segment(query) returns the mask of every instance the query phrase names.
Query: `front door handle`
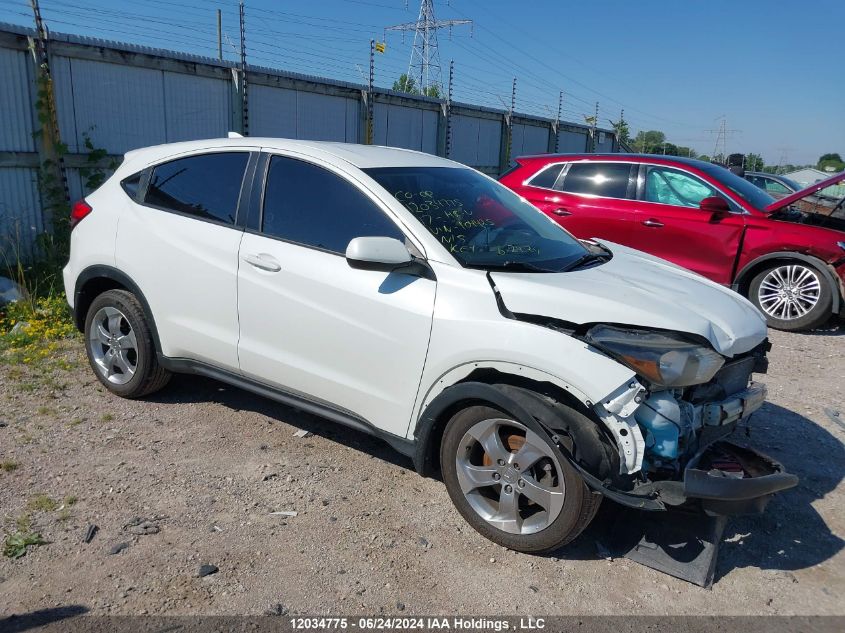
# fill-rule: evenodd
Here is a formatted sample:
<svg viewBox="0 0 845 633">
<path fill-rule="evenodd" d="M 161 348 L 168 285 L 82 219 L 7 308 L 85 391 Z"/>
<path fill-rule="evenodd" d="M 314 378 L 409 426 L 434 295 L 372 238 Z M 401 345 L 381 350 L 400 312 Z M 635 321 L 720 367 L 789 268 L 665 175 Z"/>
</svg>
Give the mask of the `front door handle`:
<svg viewBox="0 0 845 633">
<path fill-rule="evenodd" d="M 563 217 L 567 217 L 572 215 L 572 212 L 564 208 L 557 208 L 553 210 L 553 214 Z"/>
<path fill-rule="evenodd" d="M 660 228 L 665 227 L 663 223 L 657 220 L 653 219 L 648 219 L 646 220 L 641 223 L 645 226 L 655 228 Z"/>
<path fill-rule="evenodd" d="M 257 268 L 270 272 L 278 272 L 281 270 L 281 266 L 277 260 L 270 255 L 262 253 L 263 254 L 251 255 L 245 255 L 243 258 L 244 261 Z"/>
</svg>

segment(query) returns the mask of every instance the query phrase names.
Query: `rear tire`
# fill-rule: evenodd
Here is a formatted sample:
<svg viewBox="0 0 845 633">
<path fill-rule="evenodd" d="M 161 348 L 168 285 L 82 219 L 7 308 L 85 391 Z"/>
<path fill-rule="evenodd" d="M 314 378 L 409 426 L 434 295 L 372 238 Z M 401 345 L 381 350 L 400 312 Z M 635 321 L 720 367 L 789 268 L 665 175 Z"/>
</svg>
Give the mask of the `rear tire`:
<svg viewBox="0 0 845 633">
<path fill-rule="evenodd" d="M 125 398 L 139 398 L 155 392 L 164 387 L 170 379 L 171 373 L 158 364 L 151 329 L 141 305 L 133 294 L 124 290 L 109 290 L 96 297 L 89 308 L 86 318 L 84 331 L 88 358 L 95 375 L 110 392 Z"/>
<path fill-rule="evenodd" d="M 831 288 L 827 278 L 815 267 L 809 263 L 797 261 L 788 261 L 771 265 L 756 275 L 750 283 L 748 297 L 765 315 L 768 326 L 774 329 L 789 331 L 798 331 L 812 329 L 823 325 L 831 316 L 833 293 L 835 289 Z"/>
<path fill-rule="evenodd" d="M 471 406 L 457 413 L 448 423 L 444 433 L 440 455 L 443 478 L 450 497 L 463 518 L 478 532 L 493 542 L 513 550 L 528 553 L 546 553 L 562 547 L 577 537 L 595 516 L 602 498 L 589 490 L 581 477 L 568 461 L 557 458 L 549 437 L 532 432 L 504 412 L 485 406 Z"/>
</svg>

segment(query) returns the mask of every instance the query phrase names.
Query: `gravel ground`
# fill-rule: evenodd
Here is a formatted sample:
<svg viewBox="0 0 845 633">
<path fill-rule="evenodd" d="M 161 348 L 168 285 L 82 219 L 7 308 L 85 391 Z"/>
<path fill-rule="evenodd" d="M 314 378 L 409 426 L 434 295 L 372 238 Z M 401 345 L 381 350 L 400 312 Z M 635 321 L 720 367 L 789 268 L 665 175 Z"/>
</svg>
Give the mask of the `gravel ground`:
<svg viewBox="0 0 845 633">
<path fill-rule="evenodd" d="M 609 521 L 605 513 L 573 544 L 552 556 L 539 557 L 510 552 L 483 539 L 460 519 L 440 481 L 419 478 L 408 461 L 375 439 L 204 378 L 177 376 L 164 391 L 144 401 L 125 401 L 108 394 L 94 379 L 76 341 L 63 352 L 77 367 L 48 373 L 27 367 L 0 366 L 0 461 L 18 464 L 0 472 L 0 517 L 4 534 L 16 531 L 16 521 L 26 516 L 48 542 L 18 559 L 0 558 L 0 615 L 22 614 L 41 609 L 78 606 L 97 614 L 261 614 L 266 612 L 310 614 L 763 614 L 845 614 L 845 555 L 841 552 L 845 530 L 845 393 L 845 326 L 807 335 L 771 332 L 770 402 L 752 419 L 752 442 L 802 478 L 800 487 L 777 496 L 764 515 L 729 522 L 712 590 L 706 590 L 625 560 L 605 560 L 597 553 L 596 534 Z M 83 543 L 88 524 L 99 526 L 91 543 Z M 197 571 L 206 563 L 218 571 L 200 578 Z M 294 437 L 299 428 L 314 433 L 309 438 Z M 295 518 L 270 514 L 295 510 Z"/>
</svg>

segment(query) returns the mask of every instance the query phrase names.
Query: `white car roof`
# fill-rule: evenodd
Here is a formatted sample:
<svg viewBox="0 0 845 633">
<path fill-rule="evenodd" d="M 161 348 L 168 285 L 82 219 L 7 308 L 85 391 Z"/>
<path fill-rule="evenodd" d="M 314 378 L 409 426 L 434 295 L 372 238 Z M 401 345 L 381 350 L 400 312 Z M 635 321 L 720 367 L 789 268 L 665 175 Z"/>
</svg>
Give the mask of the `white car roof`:
<svg viewBox="0 0 845 633">
<path fill-rule="evenodd" d="M 239 148 L 249 147 L 290 151 L 325 159 L 338 159 L 361 169 L 377 167 L 466 167 L 459 163 L 419 151 L 381 146 L 321 141 L 296 140 L 292 139 L 264 137 L 238 137 L 234 138 L 219 138 L 173 143 L 143 148 L 127 152 L 125 161 L 133 163 L 142 162 L 151 163 L 172 156 L 204 150 L 217 150 L 228 147 Z"/>
</svg>

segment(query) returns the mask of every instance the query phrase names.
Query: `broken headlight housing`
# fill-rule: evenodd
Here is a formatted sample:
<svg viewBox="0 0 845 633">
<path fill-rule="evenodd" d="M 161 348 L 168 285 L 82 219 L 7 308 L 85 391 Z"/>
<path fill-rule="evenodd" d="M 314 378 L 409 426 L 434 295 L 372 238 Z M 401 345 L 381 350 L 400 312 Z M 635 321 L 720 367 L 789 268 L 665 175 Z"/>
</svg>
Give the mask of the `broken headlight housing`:
<svg viewBox="0 0 845 633">
<path fill-rule="evenodd" d="M 726 360 L 710 347 L 667 332 L 623 328 L 606 325 L 595 325 L 586 334 L 587 342 L 600 349 L 627 366 L 654 385 L 662 387 L 683 387 L 706 383 L 717 373 Z"/>
</svg>

